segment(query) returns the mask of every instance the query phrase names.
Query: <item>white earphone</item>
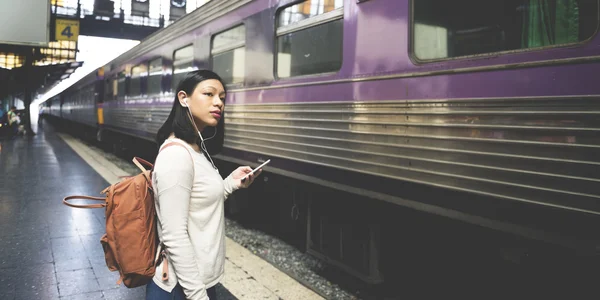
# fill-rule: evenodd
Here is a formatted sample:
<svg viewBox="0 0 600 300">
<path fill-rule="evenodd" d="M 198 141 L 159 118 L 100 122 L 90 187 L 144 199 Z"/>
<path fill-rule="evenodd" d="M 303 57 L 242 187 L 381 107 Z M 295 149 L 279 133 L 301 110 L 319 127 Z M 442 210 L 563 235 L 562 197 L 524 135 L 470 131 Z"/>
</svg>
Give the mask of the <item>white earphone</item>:
<svg viewBox="0 0 600 300">
<path fill-rule="evenodd" d="M 189 110 L 189 105 L 187 101 L 187 97 L 184 97 L 183 102 L 184 100 L 185 105 L 182 106 L 187 107 L 188 107 L 188 113 L 193 126 L 196 129 L 199 136 L 201 140 L 201 148 L 207 155 L 214 169 L 218 170 L 209 154 L 205 144 L 204 143 L 204 139 L 201 133 L 197 128 L 195 123 L 193 120 L 193 116 L 190 109 Z M 212 137 L 205 139 L 207 140 L 211 139 L 215 137 L 217 132 L 217 128 L 215 126 L 215 132 Z"/>
</svg>

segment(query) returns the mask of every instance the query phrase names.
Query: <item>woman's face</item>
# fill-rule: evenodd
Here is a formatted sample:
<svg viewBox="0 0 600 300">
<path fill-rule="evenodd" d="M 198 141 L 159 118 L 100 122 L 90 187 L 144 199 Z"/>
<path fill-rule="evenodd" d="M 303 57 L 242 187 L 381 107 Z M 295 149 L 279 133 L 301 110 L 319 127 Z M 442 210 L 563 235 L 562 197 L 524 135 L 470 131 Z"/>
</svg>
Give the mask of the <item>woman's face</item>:
<svg viewBox="0 0 600 300">
<path fill-rule="evenodd" d="M 187 106 L 194 118 L 198 130 L 202 131 L 207 126 L 215 127 L 223 115 L 225 95 L 224 88 L 220 81 L 213 79 L 209 79 L 203 81 L 198 84 L 192 94 L 193 95 L 188 95 L 183 91 L 178 91 L 178 98 L 182 106 Z"/>
</svg>

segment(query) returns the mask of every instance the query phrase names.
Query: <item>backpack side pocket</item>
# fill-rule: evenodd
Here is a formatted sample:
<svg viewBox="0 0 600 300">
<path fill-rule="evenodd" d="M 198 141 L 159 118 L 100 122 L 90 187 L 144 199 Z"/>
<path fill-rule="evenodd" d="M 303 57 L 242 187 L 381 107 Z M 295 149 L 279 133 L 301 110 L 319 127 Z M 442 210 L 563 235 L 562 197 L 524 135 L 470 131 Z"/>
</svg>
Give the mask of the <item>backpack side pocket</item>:
<svg viewBox="0 0 600 300">
<path fill-rule="evenodd" d="M 105 255 L 105 260 L 106 264 L 110 271 L 117 271 L 118 269 L 118 265 L 112 249 L 109 244 L 107 234 L 105 234 L 101 237 L 100 241 L 102 245 Z"/>
</svg>

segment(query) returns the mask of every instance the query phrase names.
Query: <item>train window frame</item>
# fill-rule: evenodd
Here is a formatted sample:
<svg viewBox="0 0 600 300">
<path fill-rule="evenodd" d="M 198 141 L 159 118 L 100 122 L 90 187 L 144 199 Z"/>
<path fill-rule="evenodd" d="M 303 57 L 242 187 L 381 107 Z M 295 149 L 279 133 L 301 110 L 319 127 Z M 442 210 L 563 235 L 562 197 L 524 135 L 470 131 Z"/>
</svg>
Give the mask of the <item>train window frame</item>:
<svg viewBox="0 0 600 300">
<path fill-rule="evenodd" d="M 148 69 L 149 67 L 148 62 L 143 62 L 138 64 L 131 67 L 130 74 L 130 84 L 128 89 L 127 90 L 127 95 L 130 97 L 136 97 L 143 96 L 142 85 L 141 78 L 148 76 Z M 134 79 L 138 79 L 139 77 L 139 93 L 135 95 L 132 94 L 132 82 Z M 138 74 L 134 74 L 134 69 L 138 68 L 142 68 L 140 67 L 146 67 L 145 72 L 142 72 Z"/>
<path fill-rule="evenodd" d="M 175 82 L 175 73 L 178 65 L 186 64 L 187 63 L 191 63 L 191 70 L 184 72 L 180 72 L 183 73 L 187 73 L 197 69 L 197 68 L 194 64 L 195 58 L 194 43 L 191 43 L 174 50 L 172 56 L 172 61 L 171 66 L 172 64 L 171 73 L 171 90 L 173 93 L 177 93 L 176 89 L 179 82 Z M 177 52 L 188 48 L 191 48 L 192 53 L 191 58 L 179 61 L 176 61 L 176 56 Z"/>
<path fill-rule="evenodd" d="M 564 48 L 581 47 L 587 44 L 597 37 L 600 30 L 600 0 L 597 0 L 597 19 L 596 28 L 594 32 L 591 36 L 584 40 L 574 43 L 559 44 L 537 47 L 525 48 L 485 53 L 467 55 L 452 57 L 432 59 L 422 59 L 418 58 L 415 52 L 415 16 L 414 14 L 415 0 L 410 0 L 409 3 L 409 40 L 409 47 L 408 51 L 410 60 L 412 61 L 414 65 L 425 65 L 443 62 L 460 61 L 465 61 L 479 59 L 486 59 L 492 57 L 509 54 L 515 54 L 535 52 L 545 51 L 547 50 Z"/>
<path fill-rule="evenodd" d="M 273 77 L 275 81 L 283 81 L 310 78 L 329 76 L 339 74 L 344 65 L 344 26 L 343 22 L 345 16 L 344 11 L 346 7 L 346 0 L 342 1 L 342 6 L 331 11 L 308 18 L 286 26 L 279 26 L 279 20 L 281 14 L 285 9 L 304 2 L 308 0 L 298 0 L 283 5 L 276 9 L 274 16 L 274 29 L 273 62 Z M 340 67 L 334 71 L 307 74 L 301 75 L 282 77 L 279 74 L 279 37 L 283 36 L 290 33 L 298 32 L 324 24 L 337 21 L 342 20 L 341 48 L 340 61 Z"/>
<path fill-rule="evenodd" d="M 241 87 L 245 84 L 246 78 L 246 63 L 247 53 L 246 49 L 247 45 L 247 30 L 245 22 L 241 22 L 222 30 L 218 31 L 211 35 L 210 46 L 210 66 L 214 71 L 214 56 L 220 54 L 242 48 L 244 49 L 244 64 L 243 75 L 241 81 L 234 82 L 224 82 L 227 86 L 234 87 Z M 214 46 L 214 41 L 217 36 L 235 29 L 239 27 L 244 27 L 244 37 L 243 42 L 239 42 L 235 44 L 215 49 Z"/>
<path fill-rule="evenodd" d="M 164 65 L 165 61 L 163 57 L 159 56 L 157 56 L 147 61 L 147 75 L 148 79 L 147 80 L 146 91 L 147 95 L 154 95 L 149 92 L 150 88 L 150 85 L 149 80 L 153 73 L 153 71 L 160 71 L 160 80 L 159 89 L 157 94 L 162 94 L 163 92 L 163 79 L 165 71 L 165 67 Z M 153 70 L 152 66 L 152 63 L 156 61 L 160 61 L 160 65 L 156 67 Z"/>
<path fill-rule="evenodd" d="M 103 80 L 104 87 L 103 90 L 103 98 L 104 96 L 103 103 L 106 102 L 113 100 L 112 99 L 112 81 L 110 77 L 108 76 L 106 76 Z M 110 90 L 110 96 L 109 93 L 109 88 Z"/>
<path fill-rule="evenodd" d="M 126 98 L 128 96 L 127 79 L 127 75 L 128 71 L 124 70 L 122 71 L 117 72 L 116 76 L 117 88 L 116 93 L 117 91 L 116 99 L 122 98 Z M 123 85 L 123 94 L 119 94 L 119 85 L 122 81 Z"/>
</svg>

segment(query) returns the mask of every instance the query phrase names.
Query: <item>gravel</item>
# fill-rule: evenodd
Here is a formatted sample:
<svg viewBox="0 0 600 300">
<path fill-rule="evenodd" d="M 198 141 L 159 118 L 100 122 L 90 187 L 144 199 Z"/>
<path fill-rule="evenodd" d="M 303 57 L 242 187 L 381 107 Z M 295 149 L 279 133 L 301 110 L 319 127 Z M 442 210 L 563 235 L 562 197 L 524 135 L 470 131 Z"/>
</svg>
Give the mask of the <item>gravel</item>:
<svg viewBox="0 0 600 300">
<path fill-rule="evenodd" d="M 226 219 L 226 235 L 233 240 L 251 251 L 256 255 L 260 257 L 321 295 L 327 299 L 338 299 L 342 300 L 351 299 L 358 299 L 335 284 L 317 274 L 324 268 L 323 262 L 274 237 L 257 230 L 245 228 L 238 223 L 230 219 Z"/>
</svg>

